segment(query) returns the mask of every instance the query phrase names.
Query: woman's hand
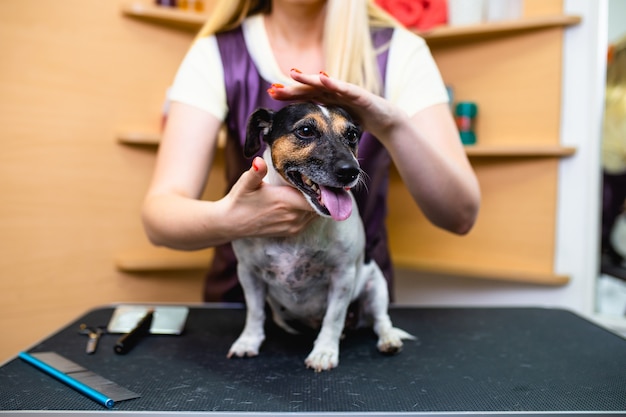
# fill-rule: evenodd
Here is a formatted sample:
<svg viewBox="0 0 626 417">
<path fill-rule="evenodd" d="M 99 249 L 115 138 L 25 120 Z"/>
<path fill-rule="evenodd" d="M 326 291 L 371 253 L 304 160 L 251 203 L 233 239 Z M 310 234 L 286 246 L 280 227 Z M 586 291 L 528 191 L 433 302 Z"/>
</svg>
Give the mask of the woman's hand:
<svg viewBox="0 0 626 417">
<path fill-rule="evenodd" d="M 318 102 L 322 104 L 342 106 L 361 124 L 363 129 L 368 131 L 381 139 L 385 138 L 387 130 L 402 116 L 401 111 L 387 100 L 356 85 L 338 80 L 329 76 L 323 71 L 318 74 L 304 74 L 296 69 L 292 69 L 290 75 L 298 84 L 287 86 L 275 84 L 267 91 L 271 97 L 278 100 L 297 100 Z"/>
<path fill-rule="evenodd" d="M 262 158 L 257 157 L 248 171 L 244 172 L 223 200 L 227 207 L 228 216 L 236 220 L 238 237 L 273 237 L 293 235 L 301 231 L 317 216 L 310 205 L 299 191 L 290 186 L 278 186 L 268 184 L 262 181 L 267 172 L 267 164 Z"/>
</svg>

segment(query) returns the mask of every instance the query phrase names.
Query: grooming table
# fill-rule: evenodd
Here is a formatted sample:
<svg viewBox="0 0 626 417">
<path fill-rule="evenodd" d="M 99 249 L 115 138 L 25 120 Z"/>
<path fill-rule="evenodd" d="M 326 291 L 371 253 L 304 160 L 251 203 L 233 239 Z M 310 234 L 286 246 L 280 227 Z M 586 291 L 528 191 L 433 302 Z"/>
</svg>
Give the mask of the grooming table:
<svg viewBox="0 0 626 417">
<path fill-rule="evenodd" d="M 143 413 L 166 416 L 194 412 L 213 416 L 228 415 L 397 415 L 460 416 L 488 414 L 497 416 L 520 415 L 626 415 L 626 340 L 570 312 L 543 308 L 390 308 L 393 323 L 417 336 L 417 341 L 406 341 L 402 353 L 387 357 L 377 352 L 375 335 L 368 329 L 349 332 L 341 343 L 339 368 L 319 373 L 305 368 L 304 360 L 311 348 L 314 335 L 290 336 L 272 324 L 267 325 L 266 339 L 257 358 L 227 359 L 226 353 L 243 328 L 245 311 L 241 306 L 191 305 L 184 333 L 180 336 L 150 335 L 126 355 L 115 355 L 112 348 L 119 335 L 103 335 L 95 355 L 85 354 L 86 337 L 78 334 L 79 324 L 106 325 L 114 309 L 110 306 L 94 309 L 32 348 L 29 353 L 52 351 L 124 387 L 141 394 L 140 398 L 117 403 L 112 411 L 107 409 L 17 358 L 11 360 L 0 367 L 0 410 L 35 415 L 66 414 L 70 411 L 93 414 L 137 415 Z"/>
</svg>

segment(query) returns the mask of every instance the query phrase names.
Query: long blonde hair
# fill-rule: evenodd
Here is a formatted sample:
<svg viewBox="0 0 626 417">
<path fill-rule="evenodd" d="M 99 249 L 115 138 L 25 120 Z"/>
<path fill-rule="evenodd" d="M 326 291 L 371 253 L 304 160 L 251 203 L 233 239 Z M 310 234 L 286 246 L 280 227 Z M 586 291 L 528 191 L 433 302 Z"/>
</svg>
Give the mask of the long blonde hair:
<svg viewBox="0 0 626 417">
<path fill-rule="evenodd" d="M 605 118 L 614 118 L 622 120 L 626 117 L 626 35 L 612 45 L 612 49 L 607 68 L 606 90 L 605 97 Z M 626 132 L 621 132 L 623 136 Z"/>
<path fill-rule="evenodd" d="M 624 36 L 611 45 L 609 61 L 607 67 L 607 86 L 626 86 L 626 36 Z"/>
<path fill-rule="evenodd" d="M 326 70 L 330 75 L 365 88 L 375 93 L 380 93 L 382 83 L 376 61 L 376 52 L 372 44 L 370 27 L 397 27 L 399 23 L 375 4 L 373 0 L 327 0 L 326 20 L 324 30 L 324 52 L 326 64 Z M 258 13 L 269 13 L 271 9 L 271 0 L 219 0 L 214 8 L 208 20 L 199 32 L 198 37 L 208 36 L 235 28 L 240 25 L 246 17 Z"/>
<path fill-rule="evenodd" d="M 605 171 L 615 174 L 623 174 L 626 169 L 626 35 L 613 44 L 607 67 L 607 73 L 605 97 L 605 110 L 603 122 L 602 161 Z"/>
</svg>

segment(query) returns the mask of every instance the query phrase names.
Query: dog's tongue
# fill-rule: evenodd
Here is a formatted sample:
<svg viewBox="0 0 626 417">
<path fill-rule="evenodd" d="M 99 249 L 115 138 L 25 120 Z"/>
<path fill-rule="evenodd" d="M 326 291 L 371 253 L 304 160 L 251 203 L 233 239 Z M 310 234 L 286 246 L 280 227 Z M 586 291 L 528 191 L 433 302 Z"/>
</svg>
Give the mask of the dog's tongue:
<svg viewBox="0 0 626 417">
<path fill-rule="evenodd" d="M 352 199 L 348 191 L 340 188 L 331 188 L 320 186 L 322 199 L 322 203 L 328 210 L 332 218 L 337 221 L 345 220 L 352 214 Z"/>
</svg>

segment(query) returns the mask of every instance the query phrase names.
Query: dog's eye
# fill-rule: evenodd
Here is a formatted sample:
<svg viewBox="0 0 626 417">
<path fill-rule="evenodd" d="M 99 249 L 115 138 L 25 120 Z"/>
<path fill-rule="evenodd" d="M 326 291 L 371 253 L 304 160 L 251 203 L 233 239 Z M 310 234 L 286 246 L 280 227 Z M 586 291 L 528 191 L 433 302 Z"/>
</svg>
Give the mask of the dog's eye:
<svg viewBox="0 0 626 417">
<path fill-rule="evenodd" d="M 349 144 L 354 145 L 359 142 L 360 135 L 359 131 L 355 129 L 350 129 L 352 130 L 347 131 L 345 137 Z"/>
<path fill-rule="evenodd" d="M 315 129 L 310 126 L 301 126 L 296 129 L 295 131 L 296 135 L 302 139 L 312 139 L 316 137 L 316 133 Z"/>
</svg>

